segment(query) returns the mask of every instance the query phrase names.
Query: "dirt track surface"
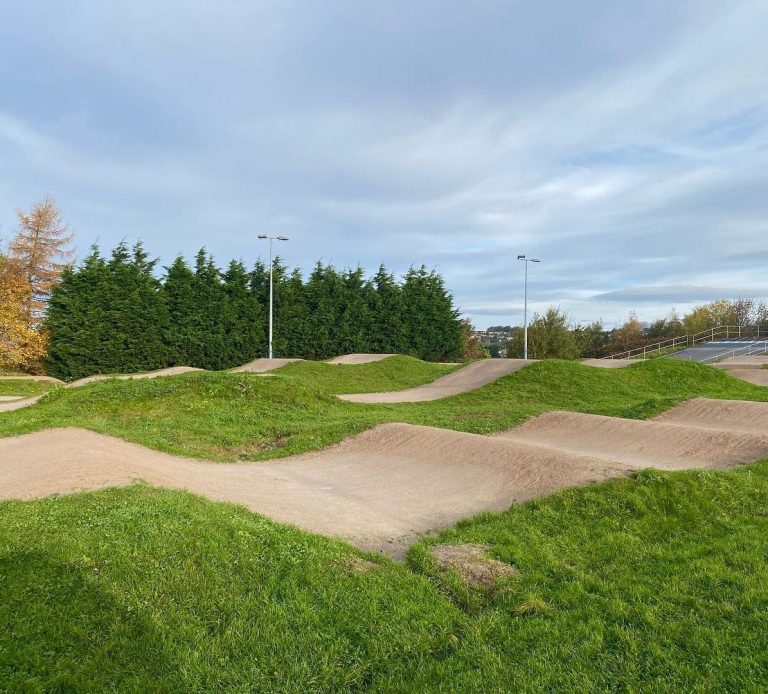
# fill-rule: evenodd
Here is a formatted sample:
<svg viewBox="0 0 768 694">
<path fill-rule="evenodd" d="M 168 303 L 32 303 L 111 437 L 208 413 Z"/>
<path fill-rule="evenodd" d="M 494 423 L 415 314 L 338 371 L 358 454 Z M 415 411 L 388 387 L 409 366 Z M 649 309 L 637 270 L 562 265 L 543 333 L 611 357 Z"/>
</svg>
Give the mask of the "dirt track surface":
<svg viewBox="0 0 768 694">
<path fill-rule="evenodd" d="M 559 412 L 543 414 L 504 434 L 487 436 L 405 424 L 383 424 L 326 450 L 271 462 L 223 464 L 176 457 L 82 429 L 56 429 L 0 440 L 0 499 L 27 499 L 128 484 L 138 479 L 244 505 L 256 512 L 303 529 L 345 539 L 364 549 L 382 551 L 398 558 L 419 534 L 451 525 L 462 518 L 486 510 L 500 510 L 521 501 L 567 487 L 599 481 L 645 467 L 672 469 L 719 467 L 768 458 L 768 403 L 698 399 L 682 405 L 650 422 Z"/>
<path fill-rule="evenodd" d="M 13 411 L 33 405 L 39 401 L 43 396 L 42 394 L 40 395 L 7 401 L 0 401 L 0 413 Z"/>
<path fill-rule="evenodd" d="M 470 391 L 481 387 L 533 363 L 535 360 L 509 359 L 487 359 L 472 363 L 432 382 L 412 389 L 381 393 L 347 394 L 338 396 L 339 398 L 353 402 L 366 403 L 398 403 L 431 401 Z"/>
<path fill-rule="evenodd" d="M 353 353 L 334 358 L 327 361 L 329 364 L 352 365 L 365 364 L 380 361 L 397 355 L 394 354 L 380 354 L 358 353 Z"/>
<path fill-rule="evenodd" d="M 762 434 L 768 433 L 768 402 L 754 402 L 734 400 L 713 400 L 702 398 L 697 398 L 686 402 L 657 417 L 654 421 L 681 424 L 698 427 Z"/>
<path fill-rule="evenodd" d="M 230 369 L 231 372 L 237 373 L 242 372 L 263 373 L 280 368 L 294 362 L 302 360 L 293 358 L 275 358 L 271 359 L 265 358 L 259 358 L 240 366 Z"/>
<path fill-rule="evenodd" d="M 737 369 L 750 368 L 759 369 L 765 366 L 768 366 L 768 356 L 740 356 L 738 357 L 730 357 L 714 364 L 717 368 L 726 369 Z"/>
<path fill-rule="evenodd" d="M 624 368 L 639 363 L 639 360 L 625 359 L 583 359 L 580 363 L 590 366 L 601 368 L 607 368 L 611 369 L 616 368 Z"/>
<path fill-rule="evenodd" d="M 64 382 L 51 376 L 31 375 L 7 375 L 3 376 L 0 376 L 0 380 L 26 380 L 48 382 L 56 383 L 60 384 Z"/>
<path fill-rule="evenodd" d="M 380 426 L 325 451 L 275 462 L 229 464 L 211 463 L 175 457 L 81 429 L 56 429 L 0 440 L 0 499 L 23 499 L 126 485 L 137 479 L 164 486 L 185 489 L 212 499 L 236 502 L 279 521 L 290 523 L 310 531 L 347 539 L 363 549 L 378 550 L 399 557 L 416 536 L 430 529 L 444 527 L 483 509 L 504 509 L 512 503 L 574 484 L 584 484 L 622 473 L 626 468 L 603 460 L 570 455 L 482 436 L 409 425 L 393 424 Z"/>
<path fill-rule="evenodd" d="M 729 375 L 759 386 L 768 386 L 768 369 L 747 367 L 748 368 L 741 368 L 729 369 L 726 371 Z"/>
<path fill-rule="evenodd" d="M 768 428 L 762 432 L 729 430 L 727 421 L 720 429 L 716 423 L 716 418 L 708 416 L 711 400 L 702 410 L 702 419 L 713 422 L 711 428 L 701 428 L 682 423 L 687 417 L 680 417 L 675 421 L 637 420 L 558 411 L 543 414 L 499 436 L 508 440 L 551 447 L 581 455 L 605 458 L 635 467 L 653 467 L 661 469 L 678 469 L 692 467 L 726 466 L 768 457 Z"/>
</svg>

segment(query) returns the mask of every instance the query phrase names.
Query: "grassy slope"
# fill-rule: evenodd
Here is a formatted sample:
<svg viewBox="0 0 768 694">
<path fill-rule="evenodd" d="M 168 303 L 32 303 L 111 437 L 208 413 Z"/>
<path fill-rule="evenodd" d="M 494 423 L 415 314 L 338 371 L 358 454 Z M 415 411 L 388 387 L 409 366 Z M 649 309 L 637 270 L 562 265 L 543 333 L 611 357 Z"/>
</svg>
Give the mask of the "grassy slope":
<svg viewBox="0 0 768 694">
<path fill-rule="evenodd" d="M 402 358 L 356 366 L 294 364 L 267 378 L 252 374 L 194 373 L 176 377 L 137 381 L 108 381 L 74 389 L 56 389 L 37 406 L 0 415 L 0 435 L 13 435 L 53 426 L 81 426 L 170 452 L 221 460 L 260 459 L 320 448 L 379 423 L 393 421 L 436 426 L 485 434 L 510 428 L 526 418 L 554 408 L 637 418 L 652 416 L 685 399 L 697 396 L 743 399 L 768 400 L 768 389 L 748 384 L 710 367 L 671 360 L 653 360 L 613 371 L 560 361 L 539 362 L 476 391 L 428 403 L 389 405 L 365 405 L 341 401 L 332 394 L 370 388 L 405 387 L 434 378 L 434 366 Z"/>
<path fill-rule="evenodd" d="M 519 578 L 505 579 L 490 596 L 470 592 L 432 566 L 425 541 L 410 552 L 414 572 L 381 558 L 367 574 L 355 571 L 356 552 L 342 544 L 277 525 L 230 505 L 211 503 L 184 493 L 140 487 L 0 506 L 0 690 L 261 691 L 436 691 L 759 690 L 768 678 L 768 462 L 730 471 L 664 474 L 645 472 L 637 477 L 569 491 L 494 515 L 483 515 L 442 534 L 439 541 L 488 543 L 493 555 L 520 568 Z"/>
<path fill-rule="evenodd" d="M 25 379 L 10 379 L 8 380 L 0 380 L 0 395 L 17 396 L 32 396 L 47 392 L 53 388 L 55 384 L 50 382 L 29 380 Z"/>
</svg>

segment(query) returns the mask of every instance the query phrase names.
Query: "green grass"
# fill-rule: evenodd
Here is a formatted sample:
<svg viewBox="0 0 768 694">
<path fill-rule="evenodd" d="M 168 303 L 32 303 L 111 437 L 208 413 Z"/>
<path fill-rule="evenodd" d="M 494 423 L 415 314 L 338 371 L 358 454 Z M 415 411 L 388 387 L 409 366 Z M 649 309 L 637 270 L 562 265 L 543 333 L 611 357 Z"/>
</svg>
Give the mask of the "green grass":
<svg viewBox="0 0 768 694">
<path fill-rule="evenodd" d="M 2 691 L 311 691 L 451 692 L 568 691 L 761 691 L 768 674 L 768 462 L 730 471 L 673 473 L 644 472 L 633 478 L 564 492 L 496 514 L 483 514 L 414 547 L 408 567 L 381 559 L 360 573 L 360 554 L 344 544 L 280 526 L 232 505 L 213 503 L 185 493 L 138 486 L 74 496 L 0 504 L 0 683 Z M 435 542 L 488 543 L 492 556 L 517 566 L 518 577 L 501 579 L 493 591 L 480 594 L 435 568 L 427 548 Z"/>
<path fill-rule="evenodd" d="M 313 361 L 298 361 L 287 365 L 276 372 L 279 376 L 294 378 L 321 391 L 335 393 L 353 393 L 380 392 L 405 389 L 419 386 L 428 383 L 457 369 L 457 366 L 422 361 L 412 357 L 399 355 L 382 360 L 358 365 L 338 365 Z"/>
<path fill-rule="evenodd" d="M 434 375 L 433 366 L 401 358 L 360 366 L 308 365 L 295 364 L 266 377 L 251 374 L 197 373 L 147 380 L 100 382 L 74 389 L 56 388 L 36 406 L 0 415 L 0 435 L 15 435 L 54 426 L 79 426 L 119 437 L 168 452 L 218 460 L 266 459 L 321 448 L 377 424 L 387 422 L 406 422 L 480 433 L 505 430 L 531 416 L 555 409 L 637 418 L 650 417 L 686 399 L 697 396 L 768 401 L 768 389 L 745 383 L 709 366 L 670 360 L 651 360 L 623 369 L 607 370 L 564 361 L 541 361 L 473 392 L 428 403 L 388 405 L 365 405 L 338 400 L 333 393 L 358 391 L 372 387 L 406 387 Z"/>
<path fill-rule="evenodd" d="M 49 391 L 55 384 L 50 382 L 40 381 L 36 381 L 29 379 L 4 379 L 0 381 L 0 395 L 17 396 L 31 396 L 40 394 Z"/>
</svg>

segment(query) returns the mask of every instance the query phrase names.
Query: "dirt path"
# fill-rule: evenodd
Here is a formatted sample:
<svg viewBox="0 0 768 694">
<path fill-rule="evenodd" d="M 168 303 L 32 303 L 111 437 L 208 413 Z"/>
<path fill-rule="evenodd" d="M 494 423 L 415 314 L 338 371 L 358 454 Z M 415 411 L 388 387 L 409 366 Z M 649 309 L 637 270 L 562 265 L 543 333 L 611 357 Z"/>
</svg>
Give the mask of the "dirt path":
<svg viewBox="0 0 768 694">
<path fill-rule="evenodd" d="M 768 369 L 764 368 L 755 368 L 748 367 L 744 368 L 739 368 L 729 369 L 725 372 L 734 377 L 759 386 L 768 386 Z"/>
<path fill-rule="evenodd" d="M 345 400 L 362 403 L 395 403 L 431 401 L 466 392 L 479 388 L 533 363 L 533 360 L 509 359 L 487 359 L 472 363 L 432 382 L 418 387 L 399 391 L 379 393 L 347 394 L 337 396 Z"/>
<path fill-rule="evenodd" d="M 717 420 L 719 408 L 707 400 L 701 412 L 702 420 L 712 423 L 710 427 L 702 428 L 698 426 L 700 419 L 686 424 L 686 415 L 670 416 L 668 420 L 636 420 L 560 411 L 546 413 L 532 419 L 513 429 L 497 436 L 509 440 L 552 447 L 581 455 L 602 457 L 633 466 L 669 469 L 734 465 L 749 460 L 768 458 L 768 429 L 744 431 L 730 429 L 728 421 Z M 768 403 L 763 410 L 768 416 Z"/>
<path fill-rule="evenodd" d="M 398 355 L 392 354 L 381 354 L 359 353 L 353 353 L 334 358 L 327 361 L 326 363 L 344 365 L 354 365 L 365 364 L 380 361 Z"/>
<path fill-rule="evenodd" d="M 754 402 L 735 400 L 713 400 L 702 398 L 696 398 L 686 402 L 659 416 L 654 420 L 659 422 L 676 423 L 691 426 L 761 434 L 768 433 L 768 402 Z"/>
<path fill-rule="evenodd" d="M 612 369 L 617 368 L 625 368 L 640 363 L 640 360 L 624 359 L 585 359 L 580 362 L 585 365 L 596 367 Z"/>
<path fill-rule="evenodd" d="M 13 411 L 34 405 L 36 403 L 43 397 L 43 393 L 35 396 L 22 398 L 8 401 L 0 401 L 0 413 Z"/>
<path fill-rule="evenodd" d="M 566 487 L 591 483 L 647 467 L 678 469 L 717 467 L 768 458 L 768 403 L 696 400 L 680 406 L 663 416 L 649 422 L 558 412 L 544 414 L 502 435 L 485 436 L 406 424 L 384 424 L 323 451 L 270 462 L 219 464 L 172 456 L 82 429 L 56 429 L 0 440 L 0 499 L 27 499 L 128 484 L 137 479 L 241 504 L 258 513 L 311 531 L 345 539 L 364 549 L 382 551 L 398 558 L 420 534 L 452 525 L 460 519 L 485 510 L 502 510 L 512 504 Z"/>
<path fill-rule="evenodd" d="M 60 380 L 53 377 L 48 376 L 34 375 L 4 375 L 0 376 L 0 380 L 26 380 L 46 382 L 50 382 L 60 384 L 65 383 Z"/>
<path fill-rule="evenodd" d="M 293 358 L 275 358 L 271 359 L 265 358 L 259 358 L 237 367 L 232 368 L 228 371 L 235 373 L 246 372 L 259 373 L 263 373 L 280 368 L 294 362 L 302 360 Z"/>
</svg>

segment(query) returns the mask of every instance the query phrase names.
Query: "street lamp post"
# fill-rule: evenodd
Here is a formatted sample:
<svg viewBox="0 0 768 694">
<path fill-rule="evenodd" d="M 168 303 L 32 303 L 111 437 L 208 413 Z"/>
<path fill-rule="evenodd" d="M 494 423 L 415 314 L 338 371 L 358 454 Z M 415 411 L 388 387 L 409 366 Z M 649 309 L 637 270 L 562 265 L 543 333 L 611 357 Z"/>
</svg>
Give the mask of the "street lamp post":
<svg viewBox="0 0 768 694">
<path fill-rule="evenodd" d="M 269 343 L 268 358 L 273 359 L 273 259 L 272 244 L 273 240 L 286 241 L 290 240 L 284 236 L 275 237 L 263 235 L 258 235 L 258 239 L 269 240 Z"/>
<path fill-rule="evenodd" d="M 517 261 L 524 261 L 525 265 L 524 299 L 524 350 L 523 357 L 526 361 L 528 358 L 528 329 L 527 306 L 527 294 L 528 272 L 528 264 L 532 262 L 535 263 L 541 263 L 540 259 L 535 258 L 529 259 L 524 255 L 517 255 Z"/>
</svg>

